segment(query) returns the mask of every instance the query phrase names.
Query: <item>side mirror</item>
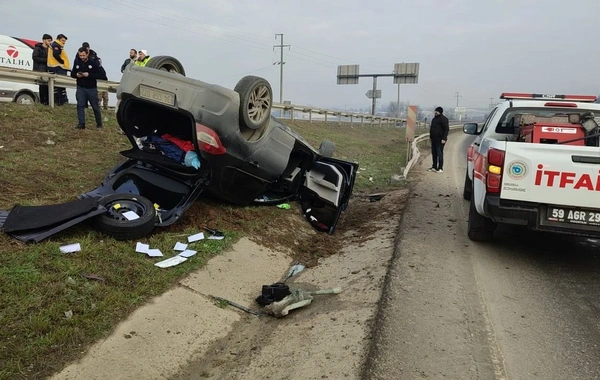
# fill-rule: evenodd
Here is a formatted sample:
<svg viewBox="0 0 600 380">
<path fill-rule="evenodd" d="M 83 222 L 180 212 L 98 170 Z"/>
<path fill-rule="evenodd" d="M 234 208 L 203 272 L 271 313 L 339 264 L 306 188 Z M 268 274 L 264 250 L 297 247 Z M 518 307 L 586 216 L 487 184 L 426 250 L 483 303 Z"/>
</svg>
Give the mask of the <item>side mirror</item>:
<svg viewBox="0 0 600 380">
<path fill-rule="evenodd" d="M 465 134 L 474 135 L 478 135 L 478 124 L 476 123 L 467 123 L 463 125 L 463 131 Z"/>
</svg>

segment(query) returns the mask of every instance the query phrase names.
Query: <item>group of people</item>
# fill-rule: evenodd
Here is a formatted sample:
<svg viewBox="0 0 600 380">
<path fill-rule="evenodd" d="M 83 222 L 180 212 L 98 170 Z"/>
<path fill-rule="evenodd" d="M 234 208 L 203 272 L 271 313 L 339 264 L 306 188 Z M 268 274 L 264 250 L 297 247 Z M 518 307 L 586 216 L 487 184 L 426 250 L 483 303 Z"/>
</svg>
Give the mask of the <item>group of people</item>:
<svg viewBox="0 0 600 380">
<path fill-rule="evenodd" d="M 126 67 L 131 63 L 140 66 L 145 66 L 150 59 L 147 50 L 139 50 L 139 52 L 135 49 L 130 49 L 129 58 L 125 60 L 121 67 L 121 73 L 123 73 Z"/>
<path fill-rule="evenodd" d="M 97 91 L 97 80 L 108 80 L 106 72 L 102 65 L 102 60 L 90 46 L 89 42 L 83 42 L 74 59 L 72 66 L 64 46 L 68 39 L 64 34 L 59 34 L 54 41 L 50 34 L 44 34 L 40 43 L 36 44 L 32 52 L 33 66 L 34 71 L 54 73 L 61 75 L 69 75 L 77 81 L 76 95 L 78 123 L 75 129 L 85 129 L 85 110 L 90 104 L 93 110 L 97 128 L 102 129 L 102 117 L 100 108 L 101 104 L 106 111 L 108 107 L 108 91 Z M 129 58 L 122 64 L 121 71 L 122 73 L 130 62 L 140 66 L 145 66 L 150 58 L 146 50 L 131 49 Z M 62 87 L 57 87 L 54 94 L 55 104 L 60 105 L 68 103 L 66 88 Z M 40 83 L 39 88 L 40 102 L 45 105 L 49 104 L 48 86 Z"/>
</svg>

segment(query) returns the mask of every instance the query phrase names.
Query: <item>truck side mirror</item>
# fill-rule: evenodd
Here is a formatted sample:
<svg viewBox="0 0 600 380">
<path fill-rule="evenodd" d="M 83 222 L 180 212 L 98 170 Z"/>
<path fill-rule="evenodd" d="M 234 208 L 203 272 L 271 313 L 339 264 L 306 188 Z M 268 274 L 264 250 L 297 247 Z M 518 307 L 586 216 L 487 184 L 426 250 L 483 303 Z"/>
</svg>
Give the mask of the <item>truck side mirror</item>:
<svg viewBox="0 0 600 380">
<path fill-rule="evenodd" d="M 463 132 L 466 134 L 473 135 L 477 135 L 481 132 L 478 132 L 478 124 L 476 123 L 467 123 L 463 125 Z"/>
</svg>

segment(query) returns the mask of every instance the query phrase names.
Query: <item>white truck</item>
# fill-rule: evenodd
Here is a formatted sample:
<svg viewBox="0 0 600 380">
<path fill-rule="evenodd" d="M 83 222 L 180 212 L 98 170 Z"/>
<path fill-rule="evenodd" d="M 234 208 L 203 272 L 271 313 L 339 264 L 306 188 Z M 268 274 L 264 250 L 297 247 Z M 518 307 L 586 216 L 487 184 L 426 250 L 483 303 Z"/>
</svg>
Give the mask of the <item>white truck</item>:
<svg viewBox="0 0 600 380">
<path fill-rule="evenodd" d="M 33 70 L 33 62 L 32 55 L 33 49 L 38 42 L 33 40 L 0 35 L 0 67 Z M 36 85 L 27 84 L 11 81 L 0 81 L 0 101 L 5 102 L 14 102 L 26 104 L 31 104 L 39 101 L 39 87 Z"/>
<path fill-rule="evenodd" d="M 520 225 L 536 230 L 600 238 L 600 130 L 599 125 L 600 107 L 595 96 L 503 93 L 500 98 L 505 99 L 492 110 L 482 126 L 475 123 L 464 124 L 463 131 L 468 134 L 477 136 L 467 150 L 467 171 L 465 176 L 464 199 L 470 200 L 468 236 L 473 241 L 490 241 L 498 223 Z"/>
</svg>

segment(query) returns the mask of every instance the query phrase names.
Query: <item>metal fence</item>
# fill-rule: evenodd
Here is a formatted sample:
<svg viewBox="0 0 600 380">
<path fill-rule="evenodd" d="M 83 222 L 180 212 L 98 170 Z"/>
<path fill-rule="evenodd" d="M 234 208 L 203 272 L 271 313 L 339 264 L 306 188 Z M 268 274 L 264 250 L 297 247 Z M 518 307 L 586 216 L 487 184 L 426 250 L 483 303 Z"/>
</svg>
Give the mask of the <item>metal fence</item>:
<svg viewBox="0 0 600 380">
<path fill-rule="evenodd" d="M 273 103 L 272 109 L 277 110 L 281 110 L 283 118 L 296 119 L 298 114 L 308 115 L 308 121 L 313 123 L 313 116 L 322 115 L 325 119 L 314 121 L 362 123 L 367 122 L 373 124 L 393 124 L 400 127 L 405 126 L 406 120 L 397 118 L 382 116 L 376 116 L 353 112 L 340 111 L 301 105 Z M 51 107 L 54 107 L 54 97 L 53 95 L 55 87 L 76 88 L 76 79 L 69 76 L 20 69 L 6 68 L 0 67 L 0 81 L 9 81 L 23 83 L 32 85 L 47 84 L 49 89 L 49 102 Z M 120 82 L 97 80 L 98 91 L 107 91 L 112 93 L 116 93 Z M 304 117 L 300 119 L 307 120 Z"/>
</svg>

